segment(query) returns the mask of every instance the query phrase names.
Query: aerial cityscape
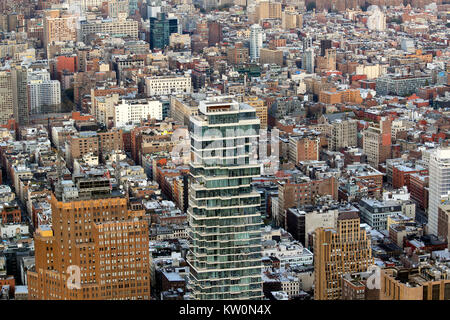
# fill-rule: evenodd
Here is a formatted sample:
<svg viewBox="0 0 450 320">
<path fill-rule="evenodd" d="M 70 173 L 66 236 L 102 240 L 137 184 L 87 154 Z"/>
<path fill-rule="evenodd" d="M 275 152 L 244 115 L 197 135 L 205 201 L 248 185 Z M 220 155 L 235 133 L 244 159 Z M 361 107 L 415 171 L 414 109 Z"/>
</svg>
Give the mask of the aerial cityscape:
<svg viewBox="0 0 450 320">
<path fill-rule="evenodd" d="M 212 316 L 214 309 L 189 309 L 188 301 L 225 300 L 290 301 L 333 300 L 450 300 L 450 0 L 0 0 L 0 300 L 183 300 L 179 313 Z M 269 313 L 250 304 L 243 313 Z"/>
</svg>

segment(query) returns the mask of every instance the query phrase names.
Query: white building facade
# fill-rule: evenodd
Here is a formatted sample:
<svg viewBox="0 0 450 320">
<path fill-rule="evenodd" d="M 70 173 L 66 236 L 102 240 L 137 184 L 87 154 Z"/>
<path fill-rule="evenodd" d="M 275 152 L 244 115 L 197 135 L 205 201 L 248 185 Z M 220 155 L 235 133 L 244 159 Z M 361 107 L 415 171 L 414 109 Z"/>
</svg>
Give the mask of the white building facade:
<svg viewBox="0 0 450 320">
<path fill-rule="evenodd" d="M 137 100 L 122 100 L 121 103 L 115 106 L 114 125 L 117 127 L 122 127 L 130 123 L 140 123 L 144 118 L 144 120 L 149 118 L 159 120 L 163 120 L 162 117 L 163 107 L 161 101 Z"/>
<path fill-rule="evenodd" d="M 386 16 L 376 5 L 376 7 L 372 12 L 367 21 L 367 27 L 369 30 L 376 31 L 385 31 L 386 27 Z"/>
<path fill-rule="evenodd" d="M 145 83 L 146 96 L 164 95 L 184 93 L 190 93 L 192 85 L 190 75 L 183 75 L 181 76 L 176 75 L 172 76 L 160 76 L 150 77 L 146 78 Z"/>
</svg>

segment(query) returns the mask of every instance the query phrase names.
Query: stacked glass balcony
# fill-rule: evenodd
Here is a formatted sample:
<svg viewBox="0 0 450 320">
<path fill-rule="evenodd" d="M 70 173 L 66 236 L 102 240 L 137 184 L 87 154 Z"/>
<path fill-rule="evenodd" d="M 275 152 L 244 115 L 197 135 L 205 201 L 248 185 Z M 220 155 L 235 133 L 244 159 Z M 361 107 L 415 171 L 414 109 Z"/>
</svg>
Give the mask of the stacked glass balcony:
<svg viewBox="0 0 450 320">
<path fill-rule="evenodd" d="M 191 176 L 188 213 L 189 219 L 190 250 L 188 256 L 188 262 L 190 266 L 190 285 L 194 299 L 202 300 L 217 299 L 223 300 L 236 299 L 259 299 L 263 298 L 261 275 L 261 230 L 260 195 L 251 188 L 251 178 L 260 176 L 260 166 L 252 160 L 252 149 L 259 133 L 259 121 L 253 108 L 235 102 L 206 103 L 199 107 L 199 115 L 191 118 L 191 150 L 193 155 L 191 165 Z"/>
</svg>

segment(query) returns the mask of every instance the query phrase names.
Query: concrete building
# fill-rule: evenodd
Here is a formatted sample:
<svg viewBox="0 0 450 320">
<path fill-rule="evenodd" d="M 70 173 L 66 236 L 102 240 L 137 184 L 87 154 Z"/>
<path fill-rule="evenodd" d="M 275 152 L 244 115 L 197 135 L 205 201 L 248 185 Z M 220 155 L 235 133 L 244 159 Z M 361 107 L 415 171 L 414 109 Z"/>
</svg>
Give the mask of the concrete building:
<svg viewBox="0 0 450 320">
<path fill-rule="evenodd" d="M 380 300 L 450 300 L 450 283 L 448 267 L 444 265 L 438 264 L 438 265 L 419 268 L 404 269 L 402 268 L 387 268 L 381 270 L 381 281 Z"/>
<path fill-rule="evenodd" d="M 128 4 L 129 0 L 111 0 L 109 1 L 108 2 L 107 9 L 108 17 L 114 19 L 120 18 L 119 17 L 124 14 L 128 16 Z"/>
<path fill-rule="evenodd" d="M 30 300 L 96 300 L 135 299 L 142 300 L 150 298 L 150 290 L 148 224 L 142 218 L 145 211 L 131 211 L 128 207 L 128 200 L 120 190 L 111 188 L 109 179 L 105 177 L 73 177 L 74 181 L 59 181 L 56 191 L 51 200 L 53 226 L 41 226 L 36 232 L 34 237 L 36 262 L 35 268 L 26 272 Z M 71 266 L 79 266 L 79 279 L 70 276 L 67 270 Z M 112 245 L 116 243 L 129 243 L 130 245 Z M 71 226 L 78 226 L 79 231 Z M 72 290 L 73 286 L 80 290 Z M 99 212 L 98 207 L 104 208 Z"/>
<path fill-rule="evenodd" d="M 119 94 L 115 93 L 109 95 L 101 96 L 93 96 L 91 100 L 91 114 L 93 114 L 98 122 L 108 127 L 114 124 L 114 120 L 115 112 L 115 106 L 119 101 Z"/>
<path fill-rule="evenodd" d="M 401 49 L 407 53 L 414 53 L 415 51 L 415 46 L 414 39 L 407 38 L 403 38 L 402 40 L 401 38 Z"/>
<path fill-rule="evenodd" d="M 59 10 L 50 10 L 45 12 L 44 25 L 44 47 L 46 51 L 48 49 L 48 45 L 54 42 L 59 42 L 70 41 L 77 42 L 77 18 L 73 15 L 66 14 Z"/>
<path fill-rule="evenodd" d="M 289 267 L 308 266 L 313 264 L 313 253 L 302 245 L 301 243 L 293 242 L 295 243 L 290 242 L 286 243 L 281 242 L 274 246 L 265 247 L 262 253 L 262 257 L 273 257 L 277 258 L 280 262 L 280 267 L 283 268 Z"/>
<path fill-rule="evenodd" d="M 337 219 L 339 212 L 337 208 L 324 208 L 307 210 L 306 206 L 299 208 L 289 208 L 286 212 L 287 231 L 297 240 L 301 242 L 306 247 L 310 247 L 309 238 L 317 228 L 335 228 L 337 224 Z"/>
<path fill-rule="evenodd" d="M 249 105 L 254 108 L 255 108 L 257 117 L 259 118 L 260 122 L 260 127 L 261 129 L 265 129 L 267 128 L 268 118 L 268 109 L 266 105 L 264 100 L 261 99 L 256 96 L 245 96 L 243 100 L 243 102 Z"/>
<path fill-rule="evenodd" d="M 301 161 L 314 160 L 319 160 L 320 138 L 316 137 L 291 136 L 289 139 L 289 160 L 296 164 L 297 164 Z"/>
<path fill-rule="evenodd" d="M 390 157 L 391 151 L 391 121 L 386 118 L 382 118 L 379 123 L 371 126 L 363 132 L 363 148 L 364 152 L 367 156 L 367 162 L 377 169 L 379 164 L 384 162 Z"/>
<path fill-rule="evenodd" d="M 369 30 L 376 31 L 385 31 L 386 27 L 386 15 L 380 10 L 378 6 L 372 6 L 375 7 L 372 11 L 371 9 L 371 14 L 367 20 L 367 27 Z"/>
<path fill-rule="evenodd" d="M 356 67 L 355 73 L 358 75 L 364 75 L 370 80 L 375 79 L 385 74 L 387 69 L 386 65 L 383 65 L 378 63 L 376 64 L 358 64 Z"/>
<path fill-rule="evenodd" d="M 93 20 L 81 21 L 80 26 L 81 38 L 85 40 L 91 35 L 99 33 L 103 34 L 107 34 L 111 36 L 122 37 L 129 37 L 134 39 L 138 39 L 138 21 L 125 19 L 111 19 L 105 20 L 99 19 L 97 20 Z"/>
<path fill-rule="evenodd" d="M 301 28 L 303 25 L 303 15 L 294 9 L 294 7 L 286 7 L 282 14 L 281 21 L 282 19 L 282 27 L 284 30 L 288 30 L 297 28 Z"/>
<path fill-rule="evenodd" d="M 194 99 L 188 95 L 181 95 L 175 96 L 177 95 L 171 95 L 170 100 L 170 117 L 174 119 L 174 120 L 187 126 L 189 125 L 190 117 L 198 114 L 198 105 L 199 101 Z"/>
<path fill-rule="evenodd" d="M 263 64 L 275 64 L 281 66 L 283 66 L 283 52 L 280 50 L 273 50 L 266 48 L 261 48 L 260 51 L 260 63 Z"/>
<path fill-rule="evenodd" d="M 333 151 L 338 151 L 342 148 L 352 147 L 357 146 L 357 121 L 352 119 L 346 120 L 341 120 L 339 119 L 332 123 L 330 139 L 328 141 L 329 145 L 329 149 Z"/>
<path fill-rule="evenodd" d="M 376 79 L 376 91 L 378 95 L 390 95 L 407 96 L 412 94 L 416 92 L 418 88 L 426 86 L 432 83 L 432 76 L 430 75 L 416 76 L 412 75 L 400 76 L 389 75 L 385 75 Z"/>
<path fill-rule="evenodd" d="M 27 85 L 28 83 L 28 71 L 26 67 L 22 66 L 14 65 L 11 69 L 11 77 L 13 93 L 13 101 L 14 119 L 21 125 L 25 125 L 29 124 L 30 109 L 29 102 L 31 98 L 29 94 Z M 56 96 L 58 91 L 56 86 L 51 86 L 48 90 L 48 94 L 52 96 L 46 101 L 50 102 L 54 102 L 58 105 L 60 100 L 60 96 L 58 97 Z M 47 99 L 45 97 L 44 101 Z"/>
<path fill-rule="evenodd" d="M 140 100 L 127 100 L 123 99 L 119 104 L 115 106 L 114 123 L 114 127 L 122 127 L 128 124 L 139 124 L 143 120 L 151 119 L 162 120 L 162 112 L 163 107 L 161 102 L 156 100 L 153 101 L 144 99 Z"/>
<path fill-rule="evenodd" d="M 264 32 L 261 26 L 259 25 L 255 24 L 250 27 L 250 59 L 253 61 L 258 61 L 260 57 L 260 51 L 263 45 L 263 40 Z"/>
<path fill-rule="evenodd" d="M 281 19 L 282 17 L 282 4 L 281 2 L 269 1 L 260 1 L 256 6 L 255 11 L 256 17 L 256 21 L 254 22 L 259 23 L 261 20 L 266 19 Z"/>
<path fill-rule="evenodd" d="M 304 51 L 302 59 L 302 68 L 306 70 L 307 70 L 308 73 L 314 73 L 315 67 L 315 56 L 314 49 L 312 48 L 308 48 L 304 50 Z"/>
<path fill-rule="evenodd" d="M 6 124 L 10 119 L 14 118 L 21 125 L 29 123 L 29 114 L 27 82 L 27 71 L 25 67 L 17 66 L 13 66 L 8 70 L 0 71 L 0 124 Z"/>
<path fill-rule="evenodd" d="M 176 47 L 178 46 L 190 48 L 191 46 L 191 38 L 189 34 L 185 34 L 171 33 L 169 37 L 169 45 L 172 47 Z"/>
<path fill-rule="evenodd" d="M 190 93 L 192 90 L 191 77 L 187 74 L 181 76 L 177 75 L 157 76 L 147 77 L 145 80 L 145 92 L 148 97 L 162 95 L 166 95 L 184 93 Z"/>
<path fill-rule="evenodd" d="M 360 211 L 362 221 L 370 226 L 375 229 L 381 231 L 385 230 L 389 230 L 388 221 L 388 217 L 393 216 L 399 215 L 403 215 L 410 218 L 415 218 L 415 205 L 412 201 L 390 200 L 385 200 L 381 201 L 373 199 L 366 198 L 360 200 L 358 207 Z"/>
<path fill-rule="evenodd" d="M 39 70 L 28 71 L 28 85 L 29 107 L 30 114 L 35 114 L 57 112 L 60 110 L 61 98 L 61 89 L 59 80 L 50 80 L 50 73 L 44 69 Z"/>
</svg>

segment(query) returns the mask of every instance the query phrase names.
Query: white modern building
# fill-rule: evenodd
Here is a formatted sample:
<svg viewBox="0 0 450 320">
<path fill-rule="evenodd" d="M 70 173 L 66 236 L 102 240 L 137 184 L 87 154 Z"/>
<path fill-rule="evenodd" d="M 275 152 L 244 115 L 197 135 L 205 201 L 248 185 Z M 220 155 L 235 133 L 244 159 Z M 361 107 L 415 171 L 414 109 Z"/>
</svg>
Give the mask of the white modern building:
<svg viewBox="0 0 450 320">
<path fill-rule="evenodd" d="M 448 199 L 450 191 L 450 148 L 440 148 L 430 155 L 429 170 L 429 196 L 428 219 L 428 232 L 437 235 L 438 233 L 438 208 L 442 201 Z"/>
<path fill-rule="evenodd" d="M 0 224 L 0 238 L 6 239 L 15 237 L 18 235 L 29 235 L 29 228 L 27 225 L 23 224 Z"/>
<path fill-rule="evenodd" d="M 407 38 L 403 38 L 401 41 L 401 49 L 406 52 L 409 53 L 414 53 L 415 49 L 415 44 L 413 39 Z"/>
<path fill-rule="evenodd" d="M 114 125 L 117 127 L 122 127 L 128 124 L 133 123 L 140 123 L 141 121 L 149 118 L 159 120 L 163 120 L 162 111 L 163 113 L 163 107 L 161 101 L 152 101 L 144 99 L 140 100 L 122 100 L 119 104 L 115 106 L 114 121 Z"/>
<path fill-rule="evenodd" d="M 250 27 L 250 57 L 252 61 L 256 61 L 259 59 L 260 55 L 260 49 L 262 48 L 263 42 L 263 34 L 264 34 L 263 30 L 261 26 L 257 24 L 255 24 Z"/>
<path fill-rule="evenodd" d="M 378 31 L 385 31 L 386 27 L 386 15 L 380 10 L 378 6 L 375 5 L 368 8 L 372 12 L 367 21 L 367 27 L 369 30 Z"/>
<path fill-rule="evenodd" d="M 255 109 L 246 104 L 240 104 L 229 97 L 216 97 L 199 103 L 199 114 L 191 117 L 191 144 L 192 158 L 190 164 L 190 172 L 192 179 L 189 190 L 188 231 L 191 242 L 187 259 L 190 269 L 190 280 L 192 296 L 195 300 L 263 299 L 261 275 L 262 270 L 261 251 L 261 229 L 260 194 L 253 190 L 251 183 L 252 179 L 260 176 L 260 166 L 252 158 L 252 146 L 256 139 L 260 124 Z"/>
<path fill-rule="evenodd" d="M 54 112 L 58 110 L 52 109 L 45 109 L 48 108 L 58 106 L 61 104 L 61 93 L 60 82 L 57 80 L 50 80 L 50 73 L 46 70 L 43 69 L 39 70 L 29 71 L 28 76 L 29 109 L 31 114 L 37 114 L 45 112 Z"/>
<path fill-rule="evenodd" d="M 288 264 L 290 267 L 301 266 L 308 266 L 313 264 L 313 253 L 302 245 L 300 242 L 291 242 L 287 243 L 280 243 L 273 246 L 265 247 L 263 251 L 263 257 L 275 257 L 279 259 L 281 268 L 286 268 Z"/>
<path fill-rule="evenodd" d="M 315 61 L 315 56 L 314 49 L 310 47 L 311 48 L 308 48 L 304 51 L 302 59 L 302 68 L 306 70 L 307 70 L 308 73 L 314 73 Z"/>
<path fill-rule="evenodd" d="M 192 88 L 191 79 L 190 75 L 186 74 L 187 75 L 177 75 L 159 76 L 147 77 L 145 80 L 145 90 L 147 96 L 164 95 L 184 93 L 190 93 Z"/>
</svg>

